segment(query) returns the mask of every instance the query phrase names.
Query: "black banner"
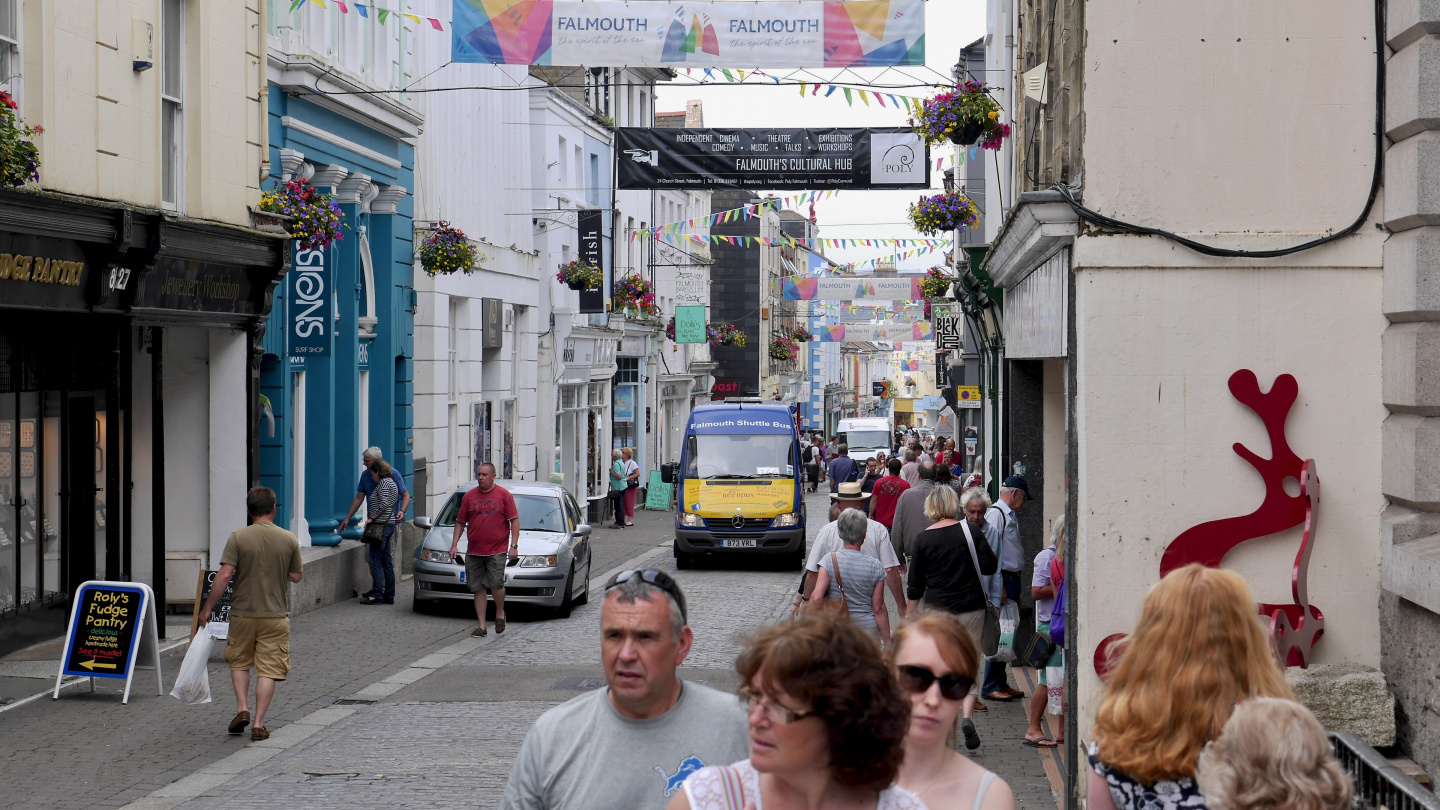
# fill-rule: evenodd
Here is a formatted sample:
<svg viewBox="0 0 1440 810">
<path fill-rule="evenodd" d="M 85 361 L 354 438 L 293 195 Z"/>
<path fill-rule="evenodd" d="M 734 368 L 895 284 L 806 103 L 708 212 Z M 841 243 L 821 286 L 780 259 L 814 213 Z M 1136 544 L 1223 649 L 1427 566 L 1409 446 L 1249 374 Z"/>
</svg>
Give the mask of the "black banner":
<svg viewBox="0 0 1440 810">
<path fill-rule="evenodd" d="M 134 306 L 138 307 L 232 315 L 253 315 L 257 313 L 250 279 L 244 267 L 170 258 L 160 258 L 152 271 L 137 277 Z"/>
<path fill-rule="evenodd" d="M 603 212 L 599 209 L 582 209 L 577 216 L 578 244 L 578 259 L 592 264 L 603 269 Z M 602 284 L 600 289 L 579 291 L 579 310 L 581 314 L 605 313 L 605 292 Z"/>
<path fill-rule="evenodd" d="M 928 151 L 920 137 L 907 127 L 888 128 L 771 129 L 619 128 L 616 137 L 617 189 L 646 189 L 783 188 L 826 189 L 929 188 L 930 178 Z"/>
</svg>

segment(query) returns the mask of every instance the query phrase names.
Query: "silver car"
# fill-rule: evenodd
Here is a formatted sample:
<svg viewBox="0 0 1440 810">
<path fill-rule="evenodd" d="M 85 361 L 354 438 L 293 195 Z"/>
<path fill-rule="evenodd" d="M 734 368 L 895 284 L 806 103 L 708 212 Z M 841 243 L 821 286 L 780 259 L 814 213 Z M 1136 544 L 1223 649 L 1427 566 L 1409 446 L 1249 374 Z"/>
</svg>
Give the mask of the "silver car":
<svg viewBox="0 0 1440 810">
<path fill-rule="evenodd" d="M 519 558 L 508 563 L 505 574 L 505 602 L 533 604 L 555 609 L 559 616 L 568 616 L 573 605 L 587 602 L 592 564 L 590 538 L 591 530 L 574 498 L 556 484 L 502 480 L 495 483 L 509 491 L 515 500 L 520 521 Z M 435 519 L 416 518 L 415 524 L 427 532 L 414 557 L 414 610 L 422 612 L 444 600 L 473 601 L 473 595 L 466 584 L 463 557 L 468 541 L 462 536 L 459 546 L 461 560 L 453 559 L 449 553 L 455 530 L 455 519 L 463 496 L 477 485 L 473 482 L 456 489 Z"/>
</svg>

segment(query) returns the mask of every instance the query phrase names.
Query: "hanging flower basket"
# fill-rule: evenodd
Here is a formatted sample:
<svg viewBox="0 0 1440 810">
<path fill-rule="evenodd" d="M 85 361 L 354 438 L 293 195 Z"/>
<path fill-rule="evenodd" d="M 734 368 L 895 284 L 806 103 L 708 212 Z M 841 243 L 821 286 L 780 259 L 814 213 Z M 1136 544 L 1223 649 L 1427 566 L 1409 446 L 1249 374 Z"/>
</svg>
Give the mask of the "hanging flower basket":
<svg viewBox="0 0 1440 810">
<path fill-rule="evenodd" d="M 603 272 L 597 265 L 577 259 L 559 266 L 559 270 L 556 274 L 556 279 L 571 289 L 577 291 L 598 289 L 603 282 Z"/>
<path fill-rule="evenodd" d="M 927 303 L 931 300 L 945 297 L 955 278 L 946 275 L 937 267 L 931 267 L 921 279 L 921 291 Z"/>
<path fill-rule="evenodd" d="M 747 341 L 746 334 L 737 327 L 729 323 L 721 324 L 717 326 L 707 323 L 707 336 L 712 346 L 721 346 L 744 347 Z"/>
<path fill-rule="evenodd" d="M 676 318 L 672 315 L 668 321 L 665 330 L 665 335 L 668 340 L 675 341 L 676 337 Z"/>
<path fill-rule="evenodd" d="M 26 125 L 18 118 L 18 105 L 7 92 L 0 91 L 0 184 L 9 187 L 19 187 L 30 181 L 38 181 L 39 156 L 37 148 L 31 138 L 44 132 L 43 127 Z"/>
<path fill-rule="evenodd" d="M 643 316 L 658 315 L 659 309 L 655 302 L 655 296 L 652 285 L 643 277 L 631 274 L 624 277 L 614 283 L 612 294 L 616 309 L 624 309 Z"/>
<path fill-rule="evenodd" d="M 946 192 L 934 196 L 922 197 L 916 203 L 911 205 L 908 214 L 911 223 L 916 230 L 929 235 L 935 235 L 952 231 L 976 224 L 980 215 L 979 209 L 970 198 L 960 192 Z"/>
<path fill-rule="evenodd" d="M 274 190 L 263 193 L 259 205 L 260 211 L 294 218 L 289 222 L 289 232 L 292 239 L 298 240 L 303 250 L 325 249 L 335 242 L 343 239 L 343 220 L 341 210 L 331 195 L 320 192 L 306 180 L 296 179 L 276 186 Z"/>
<path fill-rule="evenodd" d="M 968 147 L 980 140 L 982 149 L 998 149 L 1010 132 L 1010 126 L 1000 121 L 1001 109 L 999 104 L 990 94 L 990 88 L 979 82 L 967 81 L 962 85 L 926 100 L 910 119 L 911 128 L 930 145 L 937 145 L 947 141 Z"/>
<path fill-rule="evenodd" d="M 475 271 L 479 262 L 483 262 L 486 257 L 475 248 L 462 230 L 450 226 L 448 222 L 441 221 L 437 230 L 423 242 L 420 252 L 420 259 L 422 267 L 427 274 L 433 277 L 441 274 L 448 275 L 458 272 L 469 274 Z"/>
<path fill-rule="evenodd" d="M 782 333 L 792 340 L 798 343 L 809 342 L 814 339 L 812 334 L 803 326 L 798 326 L 793 329 L 782 329 Z"/>
<path fill-rule="evenodd" d="M 771 359 L 779 361 L 790 361 L 795 359 L 799 352 L 799 343 L 782 331 L 773 338 L 769 348 L 769 355 Z"/>
</svg>

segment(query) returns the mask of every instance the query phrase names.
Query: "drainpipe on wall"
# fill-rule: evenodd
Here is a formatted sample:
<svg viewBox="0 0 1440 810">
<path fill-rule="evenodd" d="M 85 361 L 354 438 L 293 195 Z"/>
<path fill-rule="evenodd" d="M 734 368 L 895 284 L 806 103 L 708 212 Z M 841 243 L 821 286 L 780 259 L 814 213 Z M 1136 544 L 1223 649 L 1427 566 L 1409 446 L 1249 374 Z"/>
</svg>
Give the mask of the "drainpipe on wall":
<svg viewBox="0 0 1440 810">
<path fill-rule="evenodd" d="M 259 22 L 257 27 L 258 83 L 260 151 L 261 155 L 258 183 L 263 184 L 271 175 L 271 165 L 269 159 L 268 122 L 268 21 L 267 0 L 257 0 L 258 16 Z"/>
</svg>

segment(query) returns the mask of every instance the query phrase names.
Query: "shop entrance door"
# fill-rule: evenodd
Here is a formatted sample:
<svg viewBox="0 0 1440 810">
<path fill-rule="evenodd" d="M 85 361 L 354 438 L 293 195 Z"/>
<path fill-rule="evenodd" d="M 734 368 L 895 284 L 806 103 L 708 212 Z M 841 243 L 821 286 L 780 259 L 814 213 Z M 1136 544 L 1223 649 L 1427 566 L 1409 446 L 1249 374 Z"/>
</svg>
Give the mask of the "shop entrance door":
<svg viewBox="0 0 1440 810">
<path fill-rule="evenodd" d="M 97 518 L 104 523 L 97 510 L 98 476 L 103 474 L 103 464 L 99 463 L 104 444 L 97 416 L 97 398 L 92 394 L 74 394 L 67 398 L 62 443 L 65 460 L 62 470 L 65 543 L 63 547 L 65 576 L 63 590 L 73 594 L 81 583 L 97 578 L 97 558 L 104 553 L 103 538 L 97 537 Z"/>
</svg>

